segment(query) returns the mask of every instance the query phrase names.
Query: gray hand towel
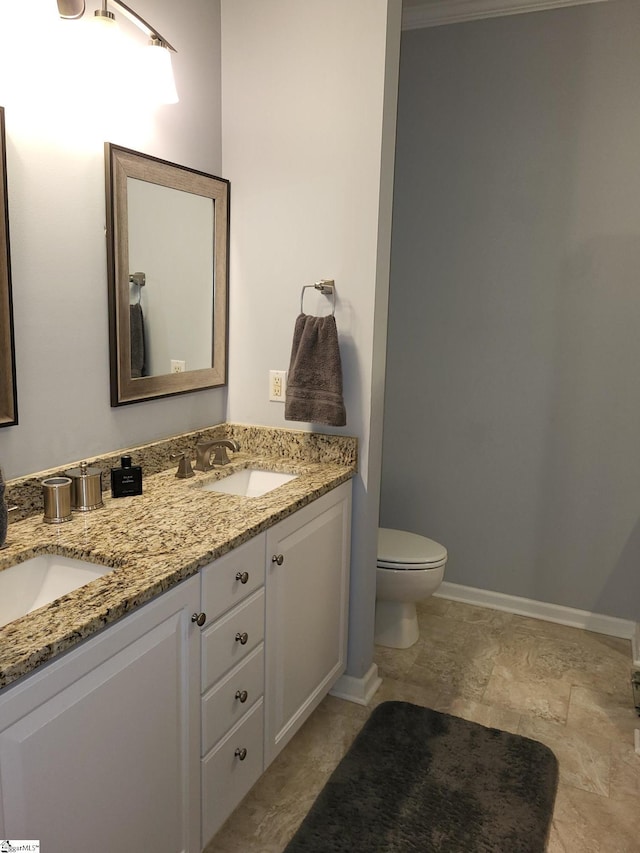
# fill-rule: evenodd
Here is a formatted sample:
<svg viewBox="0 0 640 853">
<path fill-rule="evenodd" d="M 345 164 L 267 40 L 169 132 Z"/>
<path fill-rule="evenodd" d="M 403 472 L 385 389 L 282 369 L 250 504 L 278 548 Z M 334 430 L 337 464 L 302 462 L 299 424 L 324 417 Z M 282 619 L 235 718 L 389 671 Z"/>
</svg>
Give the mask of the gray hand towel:
<svg viewBox="0 0 640 853">
<path fill-rule="evenodd" d="M 130 326 L 131 348 L 131 378 L 139 378 L 144 376 L 145 360 L 145 343 L 144 320 L 141 305 L 137 303 L 135 304 L 130 304 Z"/>
<path fill-rule="evenodd" d="M 342 369 L 336 322 L 333 315 L 318 317 L 301 314 L 296 319 L 285 398 L 285 419 L 337 426 L 344 426 L 346 422 L 346 412 L 343 399 Z"/>
</svg>

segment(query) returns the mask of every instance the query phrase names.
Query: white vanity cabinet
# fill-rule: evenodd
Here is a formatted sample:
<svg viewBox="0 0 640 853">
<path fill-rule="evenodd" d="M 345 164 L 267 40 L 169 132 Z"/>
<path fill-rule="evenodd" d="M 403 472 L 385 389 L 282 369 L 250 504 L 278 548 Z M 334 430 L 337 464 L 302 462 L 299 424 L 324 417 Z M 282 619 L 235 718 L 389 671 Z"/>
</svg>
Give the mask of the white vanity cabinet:
<svg viewBox="0 0 640 853">
<path fill-rule="evenodd" d="M 39 840 L 46 853 L 134 851 L 152 850 L 156 853 L 194 853 L 200 842 L 199 711 L 200 637 L 191 615 L 199 609 L 199 579 L 194 576 L 0 693 L 0 837 Z"/>
<path fill-rule="evenodd" d="M 279 523 L 267 532 L 266 620 L 267 624 L 265 692 L 265 767 L 269 765 L 328 692 L 345 669 L 348 615 L 351 508 L 351 482 L 340 486 Z"/>
<path fill-rule="evenodd" d="M 346 482 L 200 570 L 197 574 L 0 692 L 0 838 L 39 839 L 46 853 L 111 853 L 115 850 L 163 853 L 200 853 L 269 764 L 335 683 L 345 669 L 350 541 L 351 484 Z"/>
<path fill-rule="evenodd" d="M 201 771 L 202 775 L 202 847 L 204 847 L 263 772 L 263 716 L 265 611 L 264 568 L 265 536 L 261 534 L 201 570 L 202 594 L 202 713 Z"/>
<path fill-rule="evenodd" d="M 294 734 L 345 670 L 350 546 L 351 484 L 346 483 L 296 512 L 263 533 L 201 570 L 203 623 L 202 644 L 202 844 L 204 848 L 272 760 Z"/>
</svg>

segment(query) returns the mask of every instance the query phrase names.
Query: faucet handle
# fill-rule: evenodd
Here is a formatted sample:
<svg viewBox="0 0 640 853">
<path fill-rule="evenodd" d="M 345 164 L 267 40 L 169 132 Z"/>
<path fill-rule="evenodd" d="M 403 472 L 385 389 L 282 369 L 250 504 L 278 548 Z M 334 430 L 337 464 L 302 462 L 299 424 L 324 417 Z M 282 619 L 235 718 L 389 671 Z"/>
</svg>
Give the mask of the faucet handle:
<svg viewBox="0 0 640 853">
<path fill-rule="evenodd" d="M 170 459 L 173 460 L 179 459 L 179 462 L 175 477 L 181 479 L 185 479 L 194 477 L 194 472 L 191 465 L 191 459 L 189 454 L 185 452 L 181 453 L 170 455 Z"/>
<path fill-rule="evenodd" d="M 221 444 L 214 445 L 214 456 L 213 465 L 226 465 L 231 461 L 229 457 L 225 446 Z"/>
</svg>

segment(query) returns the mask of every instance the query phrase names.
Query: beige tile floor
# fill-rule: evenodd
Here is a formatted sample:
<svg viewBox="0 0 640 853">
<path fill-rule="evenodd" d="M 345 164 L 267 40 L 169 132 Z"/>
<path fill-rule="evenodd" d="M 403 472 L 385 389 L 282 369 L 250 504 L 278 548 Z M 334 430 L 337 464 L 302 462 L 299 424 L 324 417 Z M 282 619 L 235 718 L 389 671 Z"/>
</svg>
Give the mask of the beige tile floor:
<svg viewBox="0 0 640 853">
<path fill-rule="evenodd" d="M 630 681 L 632 667 L 630 642 L 568 627 L 432 597 L 419 608 L 421 634 L 417 645 L 404 651 L 376 647 L 376 661 L 384 682 L 368 709 L 328 696 L 248 795 L 207 848 L 206 853 L 280 853 L 376 703 L 391 699 L 406 700 L 537 739 L 551 747 L 559 759 L 560 778 L 548 853 L 640 853 L 640 757 L 634 751 L 634 732 L 640 721 L 633 708 Z"/>
</svg>

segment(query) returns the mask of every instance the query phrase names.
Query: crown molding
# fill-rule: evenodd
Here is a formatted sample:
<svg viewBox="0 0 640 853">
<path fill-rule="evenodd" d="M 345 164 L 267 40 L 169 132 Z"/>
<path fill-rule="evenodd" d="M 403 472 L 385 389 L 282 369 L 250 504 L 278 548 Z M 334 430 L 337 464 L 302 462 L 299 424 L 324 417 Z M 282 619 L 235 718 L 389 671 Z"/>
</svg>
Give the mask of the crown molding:
<svg viewBox="0 0 640 853">
<path fill-rule="evenodd" d="M 467 21 L 547 10 L 563 7 L 580 5 L 599 2 L 607 2 L 607 0 L 430 0 L 423 5 L 404 8 L 402 18 L 402 29 L 406 30 L 430 27 Z"/>
</svg>

